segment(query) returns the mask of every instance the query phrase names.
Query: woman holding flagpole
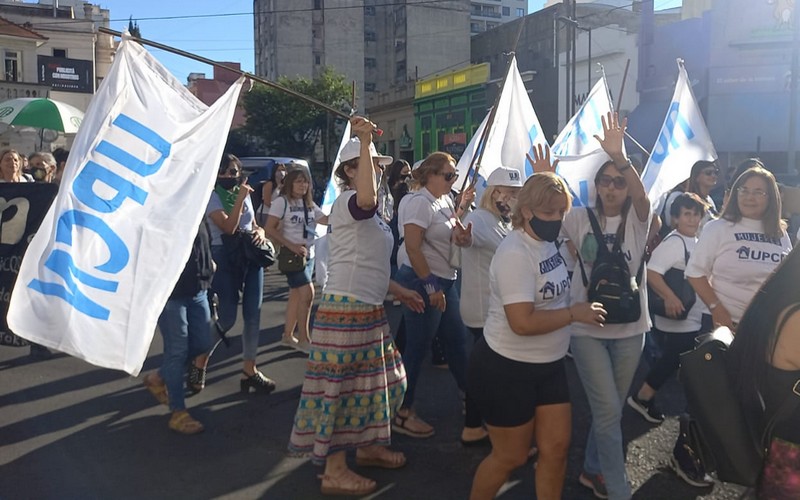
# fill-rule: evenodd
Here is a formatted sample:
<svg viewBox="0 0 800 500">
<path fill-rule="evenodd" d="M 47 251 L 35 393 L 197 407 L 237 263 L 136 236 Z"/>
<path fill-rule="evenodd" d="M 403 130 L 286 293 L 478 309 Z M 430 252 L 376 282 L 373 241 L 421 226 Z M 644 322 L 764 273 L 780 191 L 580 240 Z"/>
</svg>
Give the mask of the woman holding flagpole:
<svg viewBox="0 0 800 500">
<path fill-rule="evenodd" d="M 232 235 L 239 231 L 251 234 L 257 244 L 261 244 L 265 238 L 264 230 L 255 223 L 255 215 L 249 194 L 253 191 L 242 174 L 241 162 L 236 156 L 228 154 L 223 156 L 218 174 L 217 182 L 206 210 L 211 236 L 212 253 L 218 267 L 212 285 L 219 298 L 219 324 L 226 331 L 234 325 L 241 293 L 242 312 L 244 320 L 244 327 L 242 335 L 243 355 L 243 367 L 239 385 L 242 392 L 254 391 L 268 394 L 275 389 L 276 384 L 257 369 L 256 360 L 260 329 L 260 312 L 263 296 L 263 269 L 250 262 L 234 261 L 223 243 L 223 235 Z"/>
<path fill-rule="evenodd" d="M 622 410 L 641 355 L 644 333 L 649 329 L 644 274 L 636 292 L 641 310 L 638 319 L 627 318 L 611 323 L 593 325 L 576 323 L 572 325 L 571 351 L 591 408 L 592 424 L 586 446 L 583 470 L 579 478 L 581 484 L 591 489 L 597 498 L 626 499 L 631 498 L 631 489 L 627 479 L 621 424 Z M 598 250 L 598 238 L 606 244 L 609 251 L 619 248 L 624 256 L 630 277 L 637 277 L 642 264 L 651 217 L 650 201 L 639 176 L 624 153 L 623 142 L 627 119 L 620 121 L 616 112 L 602 116 L 603 137 L 595 136 L 610 159 L 601 166 L 594 179 L 597 194 L 594 208 L 582 207 L 572 209 L 563 220 L 563 236 L 574 242 L 578 251 L 577 270 L 591 278 L 595 260 L 602 255 Z M 589 295 L 584 279 L 572 279 L 571 295 L 573 302 L 585 302 Z M 595 218 L 603 234 L 594 236 L 590 217 Z M 534 171 L 541 171 L 543 167 L 534 166 Z"/>
<path fill-rule="evenodd" d="M 290 440 L 289 451 L 299 454 L 310 454 L 314 463 L 325 464 L 321 487 L 322 494 L 362 496 L 375 490 L 376 482 L 357 474 L 347 466 L 346 450 L 356 449 L 356 463 L 361 466 L 393 469 L 405 466 L 406 458 L 402 453 L 390 450 L 391 419 L 403 399 L 406 383 L 405 372 L 400 355 L 393 344 L 383 303 L 387 290 L 413 310 L 423 311 L 424 305 L 421 295 L 391 282 L 389 261 L 393 239 L 389 228 L 378 214 L 379 178 L 386 157 L 379 157 L 371 141 L 376 125 L 361 117 L 354 117 L 351 121 L 355 137 L 344 146 L 335 175 L 343 190 L 332 206 L 330 242 L 329 273 L 321 303 L 315 317 L 314 338 L 308 361 L 306 374 Z"/>
</svg>

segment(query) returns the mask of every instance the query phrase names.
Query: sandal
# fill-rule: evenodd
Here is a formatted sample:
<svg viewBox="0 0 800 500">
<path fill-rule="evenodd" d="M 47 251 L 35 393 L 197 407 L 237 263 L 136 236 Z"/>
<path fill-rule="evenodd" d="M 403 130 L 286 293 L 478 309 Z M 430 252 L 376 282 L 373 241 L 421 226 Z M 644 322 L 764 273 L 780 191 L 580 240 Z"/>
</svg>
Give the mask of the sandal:
<svg viewBox="0 0 800 500">
<path fill-rule="evenodd" d="M 404 467 L 407 462 L 405 455 L 401 452 L 392 451 L 386 448 L 382 448 L 380 453 L 379 453 L 374 456 L 359 456 L 357 450 L 356 457 L 356 464 L 363 467 L 374 467 L 388 469 L 396 469 Z"/>
<path fill-rule="evenodd" d="M 392 426 L 392 431 L 414 438 L 427 438 L 433 436 L 435 432 L 432 426 L 431 426 L 416 416 L 416 414 L 409 410 L 405 416 L 400 414 L 399 411 L 395 416 Z"/>
<path fill-rule="evenodd" d="M 268 394 L 274 391 L 276 387 L 276 383 L 259 371 L 256 371 L 252 376 L 243 371 L 242 373 L 247 378 L 240 378 L 240 391 L 243 393 L 249 393 L 251 387 L 256 392 Z"/>
<path fill-rule="evenodd" d="M 207 370 L 206 366 L 201 368 L 196 366 L 193 361 L 189 365 L 187 372 L 187 387 L 190 392 L 195 395 L 202 391 L 205 387 L 206 381 Z"/>
<path fill-rule="evenodd" d="M 168 425 L 170 429 L 180 434 L 189 435 L 196 434 L 204 431 L 204 426 L 198 421 L 191 417 L 186 410 L 174 411 Z"/>
<path fill-rule="evenodd" d="M 358 496 L 368 495 L 377 489 L 377 483 L 370 479 L 361 476 L 348 469 L 337 476 L 325 474 L 317 476 L 322 480 L 321 493 L 325 495 Z"/>
<path fill-rule="evenodd" d="M 159 383 L 153 381 L 152 378 L 153 374 L 152 373 L 145 376 L 143 380 L 143 384 L 159 403 L 164 405 L 168 405 L 168 395 L 166 386 L 163 380 Z"/>
</svg>

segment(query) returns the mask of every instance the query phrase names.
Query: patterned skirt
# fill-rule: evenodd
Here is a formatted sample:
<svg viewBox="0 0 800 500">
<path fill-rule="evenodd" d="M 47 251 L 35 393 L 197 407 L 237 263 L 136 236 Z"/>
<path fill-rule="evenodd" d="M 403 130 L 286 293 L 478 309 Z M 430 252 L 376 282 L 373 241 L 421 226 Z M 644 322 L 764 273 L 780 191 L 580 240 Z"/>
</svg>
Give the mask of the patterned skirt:
<svg viewBox="0 0 800 500">
<path fill-rule="evenodd" d="M 391 418 L 402 403 L 406 388 L 406 375 L 400 354 L 394 346 L 383 306 L 369 305 L 344 296 L 324 294 L 319 308 L 316 312 L 312 337 L 312 344 L 300 399 L 290 439 L 289 450 L 293 455 L 310 455 L 315 464 L 323 463 L 328 455 L 348 449 L 372 445 L 390 445 Z"/>
</svg>

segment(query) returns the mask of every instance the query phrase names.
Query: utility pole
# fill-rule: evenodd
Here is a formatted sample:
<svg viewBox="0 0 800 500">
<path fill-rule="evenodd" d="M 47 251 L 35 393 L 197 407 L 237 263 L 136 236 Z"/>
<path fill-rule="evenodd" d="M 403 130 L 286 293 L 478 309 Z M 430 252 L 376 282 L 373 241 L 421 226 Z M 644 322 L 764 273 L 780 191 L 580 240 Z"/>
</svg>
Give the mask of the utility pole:
<svg viewBox="0 0 800 500">
<path fill-rule="evenodd" d="M 798 78 L 800 71 L 799 56 L 800 46 L 800 22 L 797 15 L 797 7 L 792 14 L 793 28 L 791 66 L 790 94 L 789 113 L 788 160 L 788 166 L 787 170 L 790 174 L 792 170 L 800 171 L 797 167 L 796 159 L 797 155 L 796 146 L 798 101 Z"/>
</svg>

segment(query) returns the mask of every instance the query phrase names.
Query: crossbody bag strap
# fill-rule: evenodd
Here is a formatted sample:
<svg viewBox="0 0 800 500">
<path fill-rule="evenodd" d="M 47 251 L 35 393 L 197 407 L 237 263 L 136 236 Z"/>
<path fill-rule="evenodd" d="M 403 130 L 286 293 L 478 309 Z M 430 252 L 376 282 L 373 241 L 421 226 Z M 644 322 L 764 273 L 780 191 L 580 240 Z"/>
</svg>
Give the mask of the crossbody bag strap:
<svg viewBox="0 0 800 500">
<path fill-rule="evenodd" d="M 603 236 L 602 230 L 591 208 L 586 207 L 586 212 L 595 238 L 598 246 L 597 252 L 608 252 Z M 577 252 L 578 263 L 581 271 L 581 275 L 584 287 L 588 287 L 589 282 L 586 274 L 584 265 L 581 256 L 580 247 Z"/>
</svg>

